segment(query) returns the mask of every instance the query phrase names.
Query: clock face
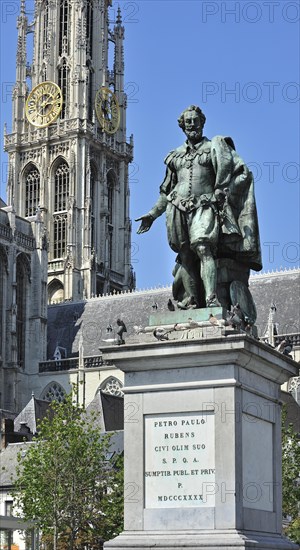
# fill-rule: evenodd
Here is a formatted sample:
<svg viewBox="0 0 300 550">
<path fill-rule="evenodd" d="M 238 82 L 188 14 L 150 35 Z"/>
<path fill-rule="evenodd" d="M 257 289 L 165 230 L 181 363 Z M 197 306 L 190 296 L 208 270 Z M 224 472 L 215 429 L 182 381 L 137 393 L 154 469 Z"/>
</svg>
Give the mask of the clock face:
<svg viewBox="0 0 300 550">
<path fill-rule="evenodd" d="M 101 87 L 96 94 L 95 103 L 95 107 L 96 113 L 99 123 L 104 131 L 109 134 L 113 134 L 118 130 L 120 122 L 120 110 L 119 105 L 117 99 L 115 95 L 110 89 L 105 87 Z"/>
<path fill-rule="evenodd" d="M 39 83 L 30 93 L 26 102 L 26 116 L 29 122 L 34 126 L 40 128 L 46 127 L 55 121 L 59 116 L 62 109 L 63 101 L 62 92 L 58 85 L 50 81 Z"/>
</svg>

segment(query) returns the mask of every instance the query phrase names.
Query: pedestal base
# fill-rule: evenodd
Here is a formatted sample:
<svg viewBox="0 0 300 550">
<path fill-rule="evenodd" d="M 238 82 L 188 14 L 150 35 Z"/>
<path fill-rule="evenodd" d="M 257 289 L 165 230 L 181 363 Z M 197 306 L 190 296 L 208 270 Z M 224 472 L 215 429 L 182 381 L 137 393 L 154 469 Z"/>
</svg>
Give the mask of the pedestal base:
<svg viewBox="0 0 300 550">
<path fill-rule="evenodd" d="M 146 531 L 141 532 L 123 533 L 116 538 L 104 544 L 104 549 L 149 550 L 153 550 L 153 548 L 161 550 L 173 550 L 186 548 L 190 550 L 244 550 L 248 549 L 259 550 L 299 550 L 299 546 L 280 536 L 247 532 L 241 532 L 229 530 L 219 531 L 213 531 L 200 531 L 202 532 L 178 531 L 173 533 Z"/>
<path fill-rule="evenodd" d="M 247 550 L 297 550 L 297 546 L 282 536 L 281 486 L 281 444 L 280 385 L 298 371 L 299 366 L 292 360 L 248 336 L 223 334 L 217 337 L 141 343 L 137 345 L 127 345 L 107 352 L 106 357 L 125 371 L 125 454 L 125 513 L 124 532 L 117 538 L 105 544 L 104 549 L 148 550 L 152 549 L 173 550 L 184 548 L 191 550 Z"/>
</svg>

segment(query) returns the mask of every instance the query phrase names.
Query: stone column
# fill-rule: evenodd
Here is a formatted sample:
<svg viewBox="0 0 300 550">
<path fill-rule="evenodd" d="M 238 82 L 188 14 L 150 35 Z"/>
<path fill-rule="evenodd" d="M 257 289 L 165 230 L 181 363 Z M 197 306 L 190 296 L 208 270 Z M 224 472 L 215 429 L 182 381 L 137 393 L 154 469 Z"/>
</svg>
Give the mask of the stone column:
<svg viewBox="0 0 300 550">
<path fill-rule="evenodd" d="M 104 352 L 105 359 L 113 360 L 116 366 L 125 372 L 125 530 L 121 535 L 105 544 L 105 549 L 149 550 L 155 547 L 161 550 L 182 548 L 209 550 L 229 549 L 284 550 L 298 548 L 282 536 L 281 481 L 281 456 L 280 385 L 296 373 L 298 366 L 293 360 L 248 336 L 237 334 L 196 340 L 182 339 L 121 346 Z"/>
</svg>

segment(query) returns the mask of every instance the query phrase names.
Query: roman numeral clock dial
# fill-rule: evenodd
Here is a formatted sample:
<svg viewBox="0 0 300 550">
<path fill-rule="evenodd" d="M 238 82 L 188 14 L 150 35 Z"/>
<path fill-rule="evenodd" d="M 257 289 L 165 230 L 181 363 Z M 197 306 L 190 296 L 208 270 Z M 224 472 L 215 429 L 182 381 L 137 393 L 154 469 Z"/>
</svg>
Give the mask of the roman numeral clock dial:
<svg viewBox="0 0 300 550">
<path fill-rule="evenodd" d="M 120 110 L 119 105 L 117 99 L 115 95 L 110 89 L 105 87 L 101 87 L 96 93 L 95 104 L 95 109 L 98 121 L 103 130 L 109 134 L 114 134 L 118 130 L 120 123 Z"/>
<path fill-rule="evenodd" d="M 41 83 L 34 88 L 32 90 L 27 98 L 25 110 L 27 119 L 33 126 L 40 128 L 46 127 L 57 120 L 61 112 L 63 103 L 63 99 L 61 90 L 58 85 L 50 81 L 46 81 Z"/>
</svg>

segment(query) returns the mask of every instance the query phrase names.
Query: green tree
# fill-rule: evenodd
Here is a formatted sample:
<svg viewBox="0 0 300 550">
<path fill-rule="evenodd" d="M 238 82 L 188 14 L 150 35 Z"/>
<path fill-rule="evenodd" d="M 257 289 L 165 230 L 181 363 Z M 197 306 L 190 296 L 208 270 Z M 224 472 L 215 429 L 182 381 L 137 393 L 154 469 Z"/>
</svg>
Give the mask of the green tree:
<svg viewBox="0 0 300 550">
<path fill-rule="evenodd" d="M 285 534 L 286 535 L 294 542 L 300 544 L 300 518 L 295 519 L 297 520 L 292 521 L 288 528 L 286 529 Z"/>
<path fill-rule="evenodd" d="M 282 421 L 282 494 L 283 514 L 286 518 L 288 515 L 291 519 L 291 525 L 287 528 L 286 533 L 294 542 L 300 542 L 300 520 L 299 516 L 300 496 L 300 486 L 299 482 L 300 474 L 300 444 L 299 435 L 295 432 L 292 424 L 286 425 L 286 411 L 284 406 L 283 408 Z"/>
<path fill-rule="evenodd" d="M 83 408 L 73 403 L 72 396 L 68 396 L 64 403 L 51 402 L 49 413 L 40 424 L 38 434 L 33 443 L 27 446 L 26 454 L 19 452 L 17 474 L 14 486 L 15 506 L 21 510 L 20 515 L 26 520 L 33 520 L 40 529 L 45 540 L 54 550 L 61 549 L 74 550 L 83 546 L 98 547 L 105 540 L 117 535 L 123 529 L 123 465 L 121 456 L 114 455 L 109 451 L 111 435 L 101 435 L 92 415 L 87 416 Z"/>
</svg>

